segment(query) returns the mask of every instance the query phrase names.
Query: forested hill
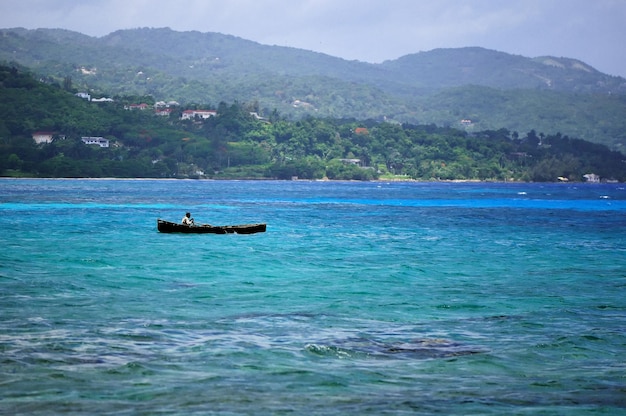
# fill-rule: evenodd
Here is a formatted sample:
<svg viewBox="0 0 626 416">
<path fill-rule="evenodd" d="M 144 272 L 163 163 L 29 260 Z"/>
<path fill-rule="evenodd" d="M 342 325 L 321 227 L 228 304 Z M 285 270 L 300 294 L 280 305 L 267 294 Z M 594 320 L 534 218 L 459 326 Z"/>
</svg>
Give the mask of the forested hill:
<svg viewBox="0 0 626 416">
<path fill-rule="evenodd" d="M 379 64 L 351 61 L 300 49 L 265 45 L 220 33 L 178 32 L 166 28 L 122 30 L 97 38 L 70 31 L 54 29 L 0 29 L 0 61 L 25 65 L 40 75 L 62 82 L 70 80 L 75 90 L 88 92 L 95 97 L 110 95 L 151 95 L 156 100 L 176 100 L 185 105 L 227 102 L 256 102 L 260 112 L 267 115 L 275 109 L 292 120 L 308 116 L 386 120 L 462 128 L 470 132 L 501 129 L 522 132 L 534 129 L 550 134 L 562 134 L 604 144 L 618 150 L 626 150 L 626 79 L 601 73 L 585 63 L 572 58 L 540 57 L 529 58 L 475 47 L 436 50 L 412 54 Z"/>
<path fill-rule="evenodd" d="M 154 102 L 151 96 L 117 96 L 107 101 L 90 101 L 76 96 L 68 79 L 61 84 L 49 79 L 34 78 L 23 68 L 0 66 L 0 172 L 1 176 L 208 178 L 340 179 L 363 180 L 378 179 L 541 181 L 626 180 L 626 158 L 621 152 L 609 150 L 606 146 L 558 134 L 547 134 L 533 130 L 520 134 L 505 129 L 468 132 L 456 128 L 366 120 L 305 117 L 299 120 L 287 120 L 274 110 L 267 118 L 260 117 L 254 103 L 219 103 L 212 111 L 191 116 L 187 106 Z"/>
</svg>

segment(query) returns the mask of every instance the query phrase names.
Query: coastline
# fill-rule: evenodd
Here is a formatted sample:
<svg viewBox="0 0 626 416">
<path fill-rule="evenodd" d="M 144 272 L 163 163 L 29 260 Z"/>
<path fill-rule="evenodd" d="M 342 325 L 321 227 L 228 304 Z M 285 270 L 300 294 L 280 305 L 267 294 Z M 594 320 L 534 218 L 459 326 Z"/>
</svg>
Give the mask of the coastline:
<svg viewBox="0 0 626 416">
<path fill-rule="evenodd" d="M 537 182 L 516 180 L 491 180 L 469 179 L 442 179 L 432 180 L 401 178 L 392 178 L 376 179 L 364 181 L 356 180 L 338 180 L 325 178 L 321 179 L 287 179 L 265 178 L 158 178 L 136 177 L 55 177 L 15 176 L 0 176 L 0 180 L 78 180 L 101 181 L 195 181 L 249 181 L 298 182 L 345 182 L 400 183 L 474 183 L 478 184 L 483 183 L 500 183 L 523 184 L 537 183 L 554 184 L 588 184 L 592 185 L 601 184 L 620 184 L 624 182 L 602 180 L 597 182 L 581 181 L 562 181 L 558 180 L 554 181 Z"/>
</svg>

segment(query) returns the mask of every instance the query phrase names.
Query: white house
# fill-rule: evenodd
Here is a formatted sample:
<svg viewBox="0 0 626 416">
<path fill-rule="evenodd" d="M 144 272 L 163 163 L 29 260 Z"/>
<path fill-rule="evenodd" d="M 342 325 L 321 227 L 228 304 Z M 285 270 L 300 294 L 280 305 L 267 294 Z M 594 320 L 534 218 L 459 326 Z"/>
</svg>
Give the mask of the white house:
<svg viewBox="0 0 626 416">
<path fill-rule="evenodd" d="M 142 103 L 140 104 L 131 104 L 124 107 L 125 109 L 130 110 L 145 110 L 149 108 L 149 107 L 146 103 Z"/>
<path fill-rule="evenodd" d="M 154 104 L 154 108 L 156 109 L 161 108 L 178 107 L 180 104 L 176 101 L 172 100 L 167 102 L 163 101 L 159 101 Z"/>
<path fill-rule="evenodd" d="M 85 99 L 90 102 L 91 98 L 90 94 L 84 92 L 80 92 L 75 94 L 77 97 Z"/>
<path fill-rule="evenodd" d="M 207 119 L 211 117 L 216 116 L 216 111 L 212 110 L 186 110 L 182 112 L 181 120 L 193 119 L 197 116 L 203 119 Z"/>
<path fill-rule="evenodd" d="M 85 144 L 90 145 L 97 145 L 102 148 L 108 148 L 110 143 L 109 140 L 102 137 L 82 137 L 81 139 Z"/>
<path fill-rule="evenodd" d="M 41 131 L 37 131 L 32 134 L 32 137 L 36 144 L 51 143 L 53 139 L 54 133 L 52 132 Z"/>
<path fill-rule="evenodd" d="M 342 163 L 346 164 L 355 165 L 360 165 L 361 161 L 361 159 L 353 158 L 347 158 L 345 159 L 339 159 Z"/>
<path fill-rule="evenodd" d="M 162 116 L 168 116 L 171 114 L 172 110 L 171 108 L 157 108 L 155 111 L 155 115 Z"/>
</svg>

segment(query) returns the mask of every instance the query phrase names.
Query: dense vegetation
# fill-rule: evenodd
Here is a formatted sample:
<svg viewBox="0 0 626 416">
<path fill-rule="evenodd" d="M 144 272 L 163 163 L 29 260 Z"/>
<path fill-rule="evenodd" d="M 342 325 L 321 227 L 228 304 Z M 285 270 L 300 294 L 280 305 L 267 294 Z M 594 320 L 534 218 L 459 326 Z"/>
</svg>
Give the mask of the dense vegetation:
<svg viewBox="0 0 626 416">
<path fill-rule="evenodd" d="M 258 118 L 258 103 L 220 103 L 215 109 L 217 115 L 204 119 L 181 120 L 183 107 L 175 107 L 168 116 L 155 115 L 151 96 L 115 96 L 113 102 L 91 102 L 75 96 L 70 78 L 59 83 L 36 79 L 26 71 L 3 65 L 0 70 L 0 172 L 4 175 L 23 175 L 45 177 L 172 177 L 314 179 L 322 178 L 368 180 L 384 177 L 429 180 L 504 180 L 555 181 L 559 177 L 580 182 L 585 174 L 594 173 L 605 179 L 626 180 L 626 158 L 619 152 L 609 150 L 606 146 L 564 136 L 559 133 L 546 135 L 532 130 L 522 136 L 505 129 L 469 132 L 461 129 L 428 125 L 404 124 L 367 120 L 305 117 L 299 120 L 287 120 L 275 111 Z M 47 130 L 55 133 L 52 143 L 36 145 L 31 135 L 38 130 Z M 113 144 L 107 149 L 81 142 L 82 136 L 103 136 Z M 127 105 L 141 102 L 151 104 L 147 110 L 129 110 Z"/>
<path fill-rule="evenodd" d="M 548 135 L 562 134 L 609 146 L 613 150 L 626 151 L 626 79 L 603 74 L 575 59 L 548 57 L 528 58 L 480 48 L 441 49 L 413 54 L 379 64 L 350 61 L 299 49 L 263 45 L 228 35 L 143 28 L 117 31 L 99 39 L 64 30 L 0 29 L 0 60 L 22 64 L 62 84 L 69 77 L 74 88 L 91 93 L 95 97 L 110 95 L 150 95 L 159 100 L 175 100 L 186 106 L 227 102 L 253 102 L 265 115 L 276 109 L 287 119 L 296 120 L 309 117 L 391 120 L 395 122 L 455 127 L 472 133 L 486 130 L 541 131 Z M 473 121 L 469 127 L 460 123 L 465 118 Z"/>
</svg>

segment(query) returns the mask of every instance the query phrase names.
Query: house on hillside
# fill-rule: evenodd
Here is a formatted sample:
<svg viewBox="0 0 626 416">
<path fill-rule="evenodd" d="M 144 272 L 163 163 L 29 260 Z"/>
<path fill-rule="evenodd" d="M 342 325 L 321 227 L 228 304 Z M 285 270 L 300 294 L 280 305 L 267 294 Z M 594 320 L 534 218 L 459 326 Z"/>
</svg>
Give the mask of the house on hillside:
<svg viewBox="0 0 626 416">
<path fill-rule="evenodd" d="M 55 135 L 56 135 L 60 138 L 66 138 L 63 136 L 58 136 L 55 132 L 43 131 L 37 131 L 33 133 L 32 132 L 32 137 L 36 144 L 52 143 L 50 142 L 52 142 Z"/>
<path fill-rule="evenodd" d="M 342 163 L 350 165 L 354 165 L 359 166 L 361 165 L 361 159 L 353 158 L 341 158 L 343 159 L 339 159 Z"/>
<path fill-rule="evenodd" d="M 159 101 L 154 104 L 154 108 L 157 109 L 161 108 L 178 107 L 180 104 L 176 101 L 172 100 L 167 102 L 163 101 Z"/>
<path fill-rule="evenodd" d="M 140 104 L 131 104 L 127 106 L 124 107 L 125 109 L 130 110 L 145 110 L 150 107 L 147 105 L 149 104 L 142 103 Z"/>
<path fill-rule="evenodd" d="M 310 103 L 296 99 L 292 102 L 292 106 L 295 108 L 300 108 L 311 109 L 315 110 L 314 106 Z"/>
<path fill-rule="evenodd" d="M 74 95 L 80 98 L 85 99 L 88 101 L 92 100 L 91 99 L 91 95 L 85 92 L 79 92 Z"/>
<path fill-rule="evenodd" d="M 83 143 L 87 144 L 88 145 L 97 145 L 102 148 L 108 148 L 111 142 L 107 139 L 102 137 L 82 137 L 81 139 Z"/>
<path fill-rule="evenodd" d="M 155 115 L 162 116 L 169 116 L 172 112 L 173 110 L 170 108 L 160 108 L 160 107 L 155 110 Z"/>
<path fill-rule="evenodd" d="M 181 120 L 186 120 L 190 119 L 192 120 L 198 117 L 202 119 L 207 119 L 211 117 L 216 116 L 217 112 L 213 110 L 187 110 L 183 111 L 181 116 Z"/>
</svg>

